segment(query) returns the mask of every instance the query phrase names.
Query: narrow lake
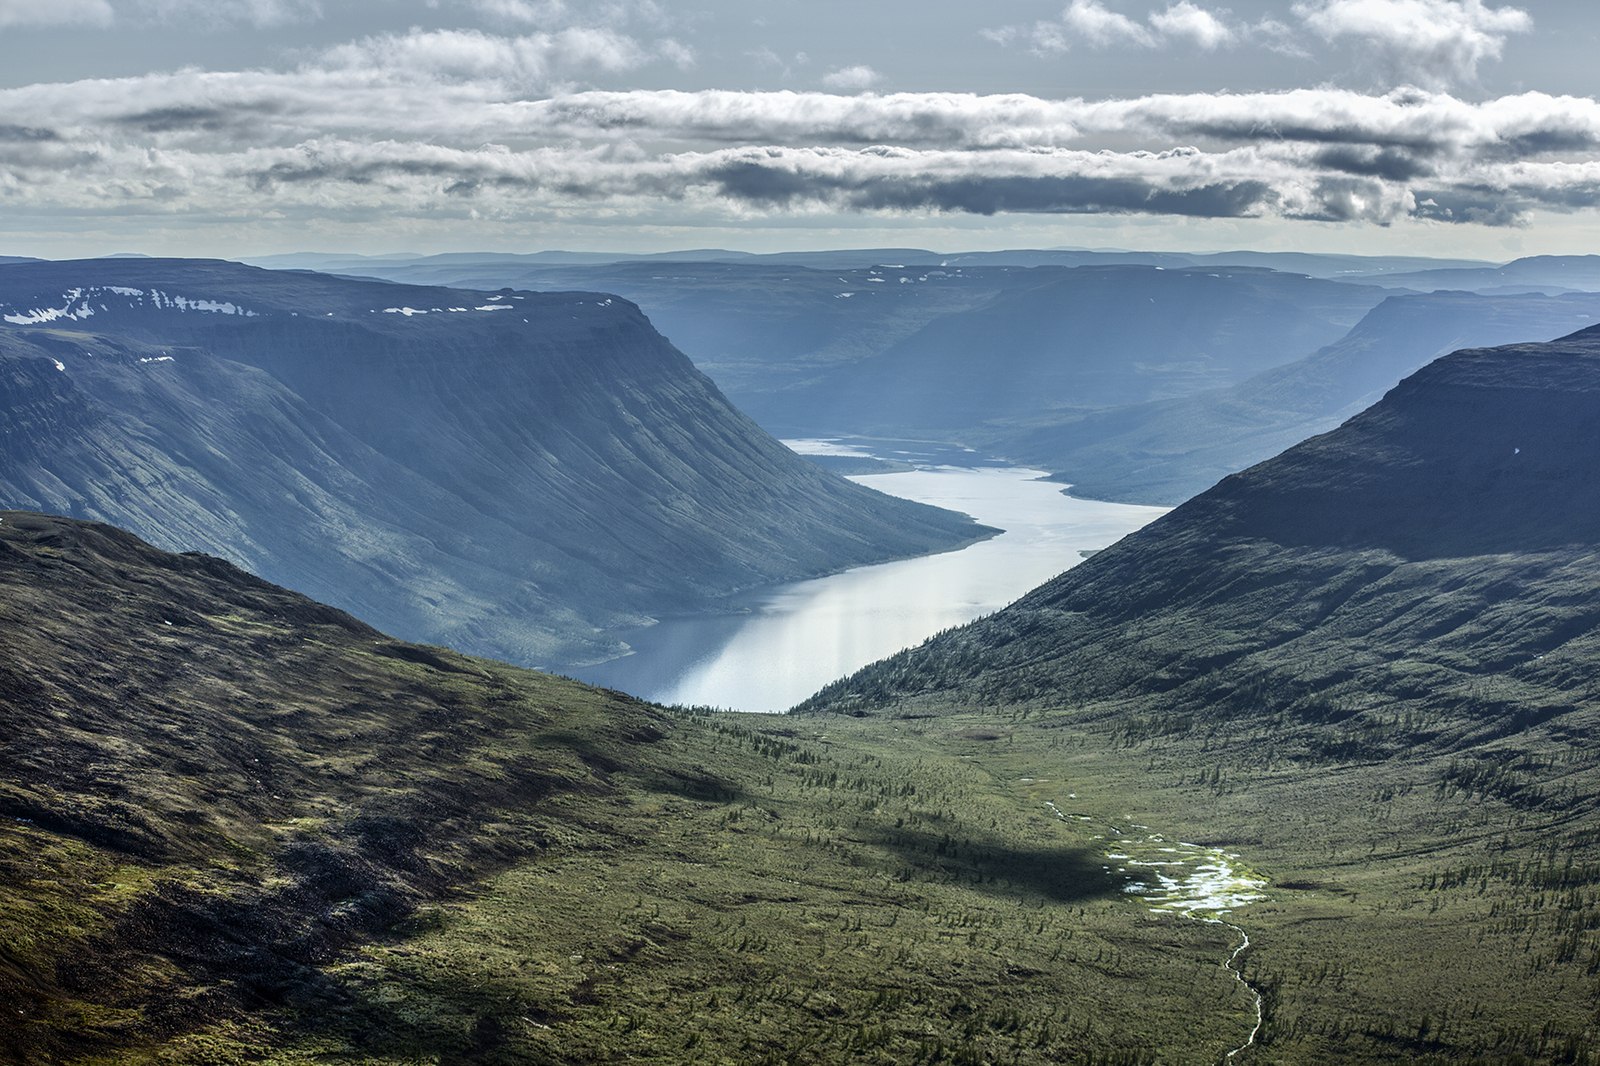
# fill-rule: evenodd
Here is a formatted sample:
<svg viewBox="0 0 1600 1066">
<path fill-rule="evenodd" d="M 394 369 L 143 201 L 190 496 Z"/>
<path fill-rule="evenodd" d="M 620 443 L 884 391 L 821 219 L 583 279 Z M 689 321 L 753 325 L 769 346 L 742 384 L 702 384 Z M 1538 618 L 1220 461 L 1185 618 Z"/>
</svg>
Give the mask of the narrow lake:
<svg viewBox="0 0 1600 1066">
<path fill-rule="evenodd" d="M 1001 465 L 972 452 L 918 442 L 851 440 L 785 442 L 802 454 L 869 457 L 911 468 L 852 476 L 852 480 L 889 494 L 963 512 L 1005 533 L 957 551 L 853 569 L 836 575 L 772 588 L 730 604 L 729 614 L 672 619 L 624 635 L 635 654 L 575 673 L 583 680 L 616 688 L 659 702 L 709 705 L 747 711 L 783 711 L 833 680 L 948 628 L 994 611 L 1166 512 L 1166 508 L 1085 501 L 1063 495 L 1061 485 L 1042 481 L 1044 471 Z"/>
</svg>

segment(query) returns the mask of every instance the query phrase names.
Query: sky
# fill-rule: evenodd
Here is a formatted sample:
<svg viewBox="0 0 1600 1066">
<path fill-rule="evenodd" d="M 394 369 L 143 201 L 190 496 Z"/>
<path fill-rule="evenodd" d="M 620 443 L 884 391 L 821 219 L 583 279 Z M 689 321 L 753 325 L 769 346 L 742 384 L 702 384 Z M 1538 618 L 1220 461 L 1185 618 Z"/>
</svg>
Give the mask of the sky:
<svg viewBox="0 0 1600 1066">
<path fill-rule="evenodd" d="M 922 0 L 364 0 L 0 0 L 0 254 L 64 257 L 118 253 L 237 256 L 296 251 L 389 252 L 922 247 L 945 252 L 1018 247 L 1107 247 L 1184 250 L 1261 249 L 1509 258 L 1600 251 L 1600 105 L 1593 92 L 1600 19 L 1588 0 L 1496 4 L 1480 0 L 1059 0 L 961 4 Z"/>
</svg>

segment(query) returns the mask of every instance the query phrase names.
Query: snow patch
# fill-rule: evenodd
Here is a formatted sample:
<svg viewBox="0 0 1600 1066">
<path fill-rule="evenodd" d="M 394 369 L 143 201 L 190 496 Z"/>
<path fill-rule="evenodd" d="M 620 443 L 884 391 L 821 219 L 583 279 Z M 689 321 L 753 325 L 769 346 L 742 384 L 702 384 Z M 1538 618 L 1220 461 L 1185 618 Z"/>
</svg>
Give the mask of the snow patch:
<svg viewBox="0 0 1600 1066">
<path fill-rule="evenodd" d="M 110 312 L 108 296 L 118 296 L 140 308 L 147 302 L 156 309 L 255 317 L 259 315 L 230 301 L 221 301 L 170 294 L 160 290 L 146 290 L 121 286 L 98 286 L 85 289 L 81 287 L 70 289 L 60 297 L 60 305 L 17 309 L 0 316 L 5 322 L 17 325 L 34 325 L 63 320 L 84 320 L 98 313 L 90 302 L 98 303 L 101 312 Z"/>
</svg>

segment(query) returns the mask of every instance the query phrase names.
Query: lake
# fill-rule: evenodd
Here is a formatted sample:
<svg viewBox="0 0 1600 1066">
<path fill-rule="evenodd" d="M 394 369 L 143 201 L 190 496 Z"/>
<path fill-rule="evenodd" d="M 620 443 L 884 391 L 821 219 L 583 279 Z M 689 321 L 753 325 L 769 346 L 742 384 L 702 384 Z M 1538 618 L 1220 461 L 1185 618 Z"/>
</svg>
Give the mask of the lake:
<svg viewBox="0 0 1600 1066">
<path fill-rule="evenodd" d="M 895 472 L 852 475 L 851 480 L 886 493 L 966 513 L 1003 534 L 956 551 L 857 568 L 827 577 L 767 589 L 730 603 L 728 613 L 667 620 L 623 635 L 635 654 L 574 673 L 583 680 L 620 689 L 657 702 L 708 705 L 746 711 L 783 711 L 829 682 L 946 629 L 994 611 L 1166 512 L 1166 508 L 1079 500 L 1065 495 L 1060 484 L 1043 481 L 1046 472 L 1002 464 L 970 451 L 935 443 L 851 439 L 784 442 L 801 454 L 878 459 L 902 468 Z"/>
</svg>

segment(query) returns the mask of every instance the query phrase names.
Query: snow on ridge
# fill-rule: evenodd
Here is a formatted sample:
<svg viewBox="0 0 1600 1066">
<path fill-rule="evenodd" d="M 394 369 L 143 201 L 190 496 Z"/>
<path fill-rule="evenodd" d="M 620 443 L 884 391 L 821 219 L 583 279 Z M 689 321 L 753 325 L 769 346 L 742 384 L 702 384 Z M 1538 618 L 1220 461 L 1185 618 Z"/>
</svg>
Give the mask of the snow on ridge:
<svg viewBox="0 0 1600 1066">
<path fill-rule="evenodd" d="M 420 316 L 437 313 L 465 313 L 470 311 L 487 312 L 506 310 L 515 310 L 511 304 L 491 304 L 471 308 L 459 307 L 419 309 L 407 306 L 383 308 L 382 312 L 386 314 L 398 314 L 404 317 Z"/>
<path fill-rule="evenodd" d="M 16 325 L 34 325 L 63 320 L 83 320 L 94 316 L 97 312 L 91 301 L 97 303 L 100 311 L 111 311 L 106 301 L 111 294 L 129 300 L 136 306 L 143 306 L 146 300 L 156 309 L 259 317 L 257 312 L 246 309 L 230 301 L 221 301 L 170 294 L 158 289 L 146 290 L 121 286 L 93 286 L 86 289 L 81 287 L 71 289 L 62 295 L 60 306 L 18 308 L 0 316 L 5 322 Z"/>
</svg>

